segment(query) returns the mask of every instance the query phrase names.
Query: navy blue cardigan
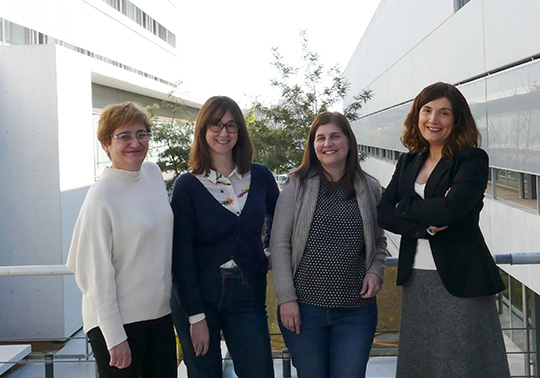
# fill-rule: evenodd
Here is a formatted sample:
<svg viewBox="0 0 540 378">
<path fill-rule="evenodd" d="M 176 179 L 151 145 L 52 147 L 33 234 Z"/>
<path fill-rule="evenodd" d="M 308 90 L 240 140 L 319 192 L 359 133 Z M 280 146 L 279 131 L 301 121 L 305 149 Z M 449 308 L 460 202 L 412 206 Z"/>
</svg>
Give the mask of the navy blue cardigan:
<svg viewBox="0 0 540 378">
<path fill-rule="evenodd" d="M 269 231 L 279 191 L 273 175 L 265 165 L 255 163 L 251 164 L 251 182 L 248 197 L 240 216 L 234 214 L 219 203 L 195 176 L 189 173 L 181 175 L 175 182 L 171 204 L 174 214 L 173 267 L 173 294 L 179 301 L 187 317 L 204 312 L 200 279 L 203 275 L 219 272 L 219 266 L 233 258 L 256 293 L 264 302 L 266 287 L 266 275 L 268 268 L 268 262 L 263 249 L 268 246 Z M 262 241 L 262 230 L 266 220 L 266 238 Z"/>
</svg>

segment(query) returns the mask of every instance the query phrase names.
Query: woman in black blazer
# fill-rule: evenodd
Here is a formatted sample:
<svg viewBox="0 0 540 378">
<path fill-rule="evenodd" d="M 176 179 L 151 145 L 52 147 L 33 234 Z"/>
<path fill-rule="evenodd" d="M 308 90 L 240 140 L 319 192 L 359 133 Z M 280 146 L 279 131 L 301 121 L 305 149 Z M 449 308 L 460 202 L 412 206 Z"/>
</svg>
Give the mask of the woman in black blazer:
<svg viewBox="0 0 540 378">
<path fill-rule="evenodd" d="M 478 224 L 488 177 L 488 155 L 478 147 L 480 135 L 466 100 L 456 87 L 440 82 L 424 88 L 416 98 L 406 119 L 401 141 L 410 150 L 400 158 L 393 176 L 382 196 L 378 209 L 380 226 L 401 236 L 397 283 L 403 286 L 399 348 L 398 352 L 397 377 L 402 378 L 510 377 L 494 294 L 504 290 L 504 285 L 483 237 Z"/>
</svg>

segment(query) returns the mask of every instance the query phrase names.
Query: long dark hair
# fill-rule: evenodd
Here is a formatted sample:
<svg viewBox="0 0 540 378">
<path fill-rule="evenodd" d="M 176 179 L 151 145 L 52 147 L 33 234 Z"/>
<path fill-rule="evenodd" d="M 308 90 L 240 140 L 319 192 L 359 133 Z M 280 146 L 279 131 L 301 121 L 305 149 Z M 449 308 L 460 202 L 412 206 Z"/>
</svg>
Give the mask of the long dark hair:
<svg viewBox="0 0 540 378">
<path fill-rule="evenodd" d="M 401 136 L 401 140 L 404 146 L 408 148 L 411 153 L 420 153 L 429 149 L 429 144 L 422 136 L 419 130 L 418 123 L 420 110 L 426 103 L 443 97 L 448 99 L 451 104 L 455 122 L 451 132 L 442 150 L 442 155 L 447 159 L 451 159 L 459 152 L 469 147 L 479 147 L 481 137 L 470 109 L 466 100 L 460 91 L 453 85 L 441 82 L 437 82 L 426 87 L 416 96 L 410 111 L 407 116 L 404 123 L 404 129 Z"/>
</svg>

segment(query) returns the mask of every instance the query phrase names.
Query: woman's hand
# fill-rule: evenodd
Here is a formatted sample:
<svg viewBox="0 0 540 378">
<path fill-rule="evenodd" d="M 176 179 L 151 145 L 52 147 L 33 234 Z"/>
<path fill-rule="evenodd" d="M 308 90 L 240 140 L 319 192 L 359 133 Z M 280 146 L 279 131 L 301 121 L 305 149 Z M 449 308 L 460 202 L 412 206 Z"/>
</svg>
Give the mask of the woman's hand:
<svg viewBox="0 0 540 378">
<path fill-rule="evenodd" d="M 429 227 L 434 233 L 439 232 L 440 232 L 448 228 L 448 226 L 436 227 L 438 226 L 431 226 Z"/>
<path fill-rule="evenodd" d="M 119 369 L 123 369 L 129 367 L 132 361 L 131 355 L 131 351 L 127 339 L 121 343 L 115 346 L 109 350 L 110 358 L 109 366 L 116 367 Z"/>
<path fill-rule="evenodd" d="M 382 288 L 382 278 L 377 275 L 373 273 L 367 273 L 364 279 L 361 292 L 361 297 L 365 299 L 374 297 Z"/>
<path fill-rule="evenodd" d="M 300 333 L 300 326 L 301 324 L 299 307 L 297 301 L 293 299 L 293 301 L 286 302 L 280 305 L 280 315 L 283 326 L 289 330 L 298 334 Z"/>
<path fill-rule="evenodd" d="M 191 324 L 190 329 L 190 334 L 194 351 L 196 356 L 204 355 L 208 352 L 209 346 L 209 332 L 207 323 L 206 318 L 194 324 Z"/>
</svg>

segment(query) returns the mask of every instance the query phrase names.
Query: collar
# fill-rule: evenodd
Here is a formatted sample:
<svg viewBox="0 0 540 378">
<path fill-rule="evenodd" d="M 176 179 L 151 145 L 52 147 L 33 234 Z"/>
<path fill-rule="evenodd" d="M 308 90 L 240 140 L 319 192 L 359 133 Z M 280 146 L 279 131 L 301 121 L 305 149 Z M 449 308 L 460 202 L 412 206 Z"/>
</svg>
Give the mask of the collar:
<svg viewBox="0 0 540 378">
<path fill-rule="evenodd" d="M 220 178 L 225 177 L 224 175 L 212 169 L 211 168 L 207 174 L 203 174 L 195 175 L 197 177 L 204 178 L 208 180 L 214 184 L 216 184 Z M 229 179 L 234 176 L 236 176 L 240 181 L 245 175 L 240 174 L 237 169 L 237 167 L 235 167 L 233 171 L 227 176 Z"/>
</svg>

